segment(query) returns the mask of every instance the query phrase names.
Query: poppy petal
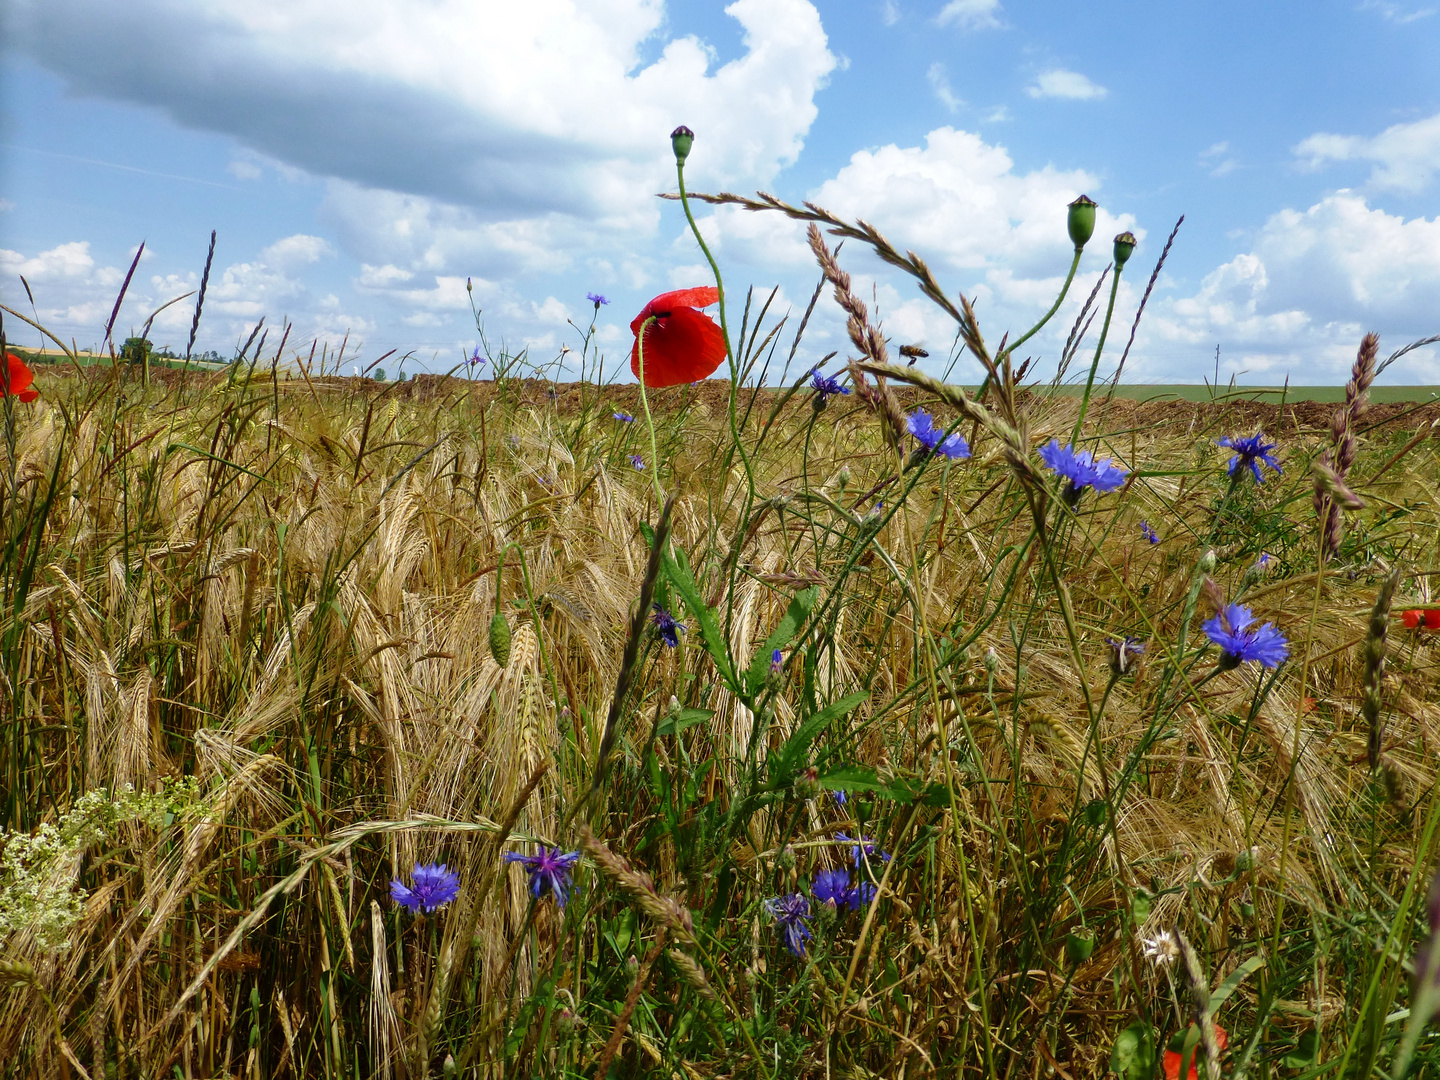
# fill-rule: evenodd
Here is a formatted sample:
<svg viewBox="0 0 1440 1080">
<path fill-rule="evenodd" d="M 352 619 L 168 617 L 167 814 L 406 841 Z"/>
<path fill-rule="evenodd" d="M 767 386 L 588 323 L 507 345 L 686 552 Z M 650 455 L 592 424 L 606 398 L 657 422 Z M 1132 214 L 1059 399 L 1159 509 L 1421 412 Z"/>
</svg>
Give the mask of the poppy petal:
<svg viewBox="0 0 1440 1080">
<path fill-rule="evenodd" d="M 31 388 L 19 392 L 17 396 L 20 401 L 27 403 L 36 400 L 39 396 L 38 390 Z"/>
<path fill-rule="evenodd" d="M 7 352 L 5 356 L 8 380 L 6 392 L 12 394 L 18 394 L 30 387 L 33 381 L 33 373 L 19 357 L 12 353 Z"/>
<path fill-rule="evenodd" d="M 1440 608 L 1432 608 L 1424 610 L 1424 624 L 1427 629 L 1440 629 Z"/>
<path fill-rule="evenodd" d="M 650 301 L 631 324 L 632 333 L 638 333 L 645 320 L 653 315 L 667 313 L 677 308 L 703 308 L 719 302 L 719 292 L 716 287 L 708 286 L 677 290 L 661 294 Z"/>
<path fill-rule="evenodd" d="M 725 356 L 725 342 L 720 328 L 711 318 L 689 307 L 675 307 L 664 319 L 652 323 L 645 330 L 645 384 L 652 389 L 693 382 L 707 377 L 717 369 Z M 639 334 L 632 349 L 631 370 L 635 377 L 640 378 Z M 685 290 L 692 293 L 706 290 Z"/>
<path fill-rule="evenodd" d="M 1403 625 L 1408 629 L 1417 629 L 1421 624 L 1424 613 L 1418 609 L 1402 610 L 1400 614 Z"/>
</svg>

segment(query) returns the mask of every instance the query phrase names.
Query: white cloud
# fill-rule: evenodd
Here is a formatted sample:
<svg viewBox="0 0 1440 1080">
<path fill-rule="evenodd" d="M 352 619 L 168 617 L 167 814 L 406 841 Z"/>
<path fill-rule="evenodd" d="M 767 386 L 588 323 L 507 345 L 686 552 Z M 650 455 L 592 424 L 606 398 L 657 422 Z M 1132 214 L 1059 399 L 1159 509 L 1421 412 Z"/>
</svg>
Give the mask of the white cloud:
<svg viewBox="0 0 1440 1080">
<path fill-rule="evenodd" d="M 948 0 L 936 17 L 936 22 L 943 26 L 953 24 L 967 30 L 1000 28 L 1004 25 L 999 18 L 1001 7 L 999 0 Z"/>
<path fill-rule="evenodd" d="M 1290 373 L 1305 382 L 1337 381 L 1345 376 L 1362 332 L 1375 329 L 1394 345 L 1440 330 L 1433 299 L 1440 290 L 1440 219 L 1406 219 L 1369 206 L 1363 196 L 1342 189 L 1302 212 L 1288 209 L 1269 217 L 1251 248 L 1208 274 L 1194 295 L 1163 301 L 1147 314 L 1150 341 L 1212 348 L 1216 343 L 1250 369 L 1250 375 Z M 1393 382 L 1435 383 L 1440 375 L 1432 350 L 1410 356 L 1391 376 Z"/>
<path fill-rule="evenodd" d="M 1432 15 L 1437 10 L 1433 7 L 1408 10 L 1400 5 L 1386 0 L 1365 0 L 1359 6 L 1358 11 L 1376 11 L 1385 21 L 1398 25 L 1404 25 Z"/>
<path fill-rule="evenodd" d="M 944 64 L 938 61 L 931 64 L 927 73 L 927 79 L 936 98 L 952 113 L 958 110 L 964 103 L 953 91 L 949 82 Z"/>
<path fill-rule="evenodd" d="M 252 161 L 246 159 L 238 158 L 231 161 L 227 166 L 227 171 L 238 179 L 243 180 L 253 180 L 261 178 L 263 174 L 262 169 Z"/>
<path fill-rule="evenodd" d="M 197 348 L 225 351 L 248 333 L 263 315 L 272 323 L 286 318 L 294 324 L 290 346 L 317 338 L 338 341 L 348 330 L 353 340 L 375 328 L 374 320 L 346 312 L 334 297 L 317 301 L 308 285 L 296 274 L 329 250 L 320 238 L 297 235 L 276 241 L 252 260 L 215 268 L 210 277 Z M 0 249 L 0 300 L 11 305 L 25 300 L 16 276 L 24 275 L 34 295 L 39 321 L 58 336 L 86 348 L 99 343 L 125 276 L 125 267 L 97 265 L 88 242 L 70 242 L 32 256 Z M 199 275 L 193 271 L 182 274 L 135 274 L 116 320 L 116 340 L 138 330 L 163 303 L 199 287 Z M 156 344 L 184 351 L 194 311 L 193 300 L 168 307 L 155 318 L 150 336 Z M 163 259 L 147 248 L 142 268 Z"/>
<path fill-rule="evenodd" d="M 14 209 L 15 205 L 13 201 L 6 199 L 0 198 L 0 213 L 8 212 Z"/>
<path fill-rule="evenodd" d="M 664 41 L 658 58 L 641 67 L 641 48 L 663 31 L 664 8 L 658 0 L 533 0 L 436 0 L 420 6 L 398 0 L 362 0 L 344 5 L 315 0 L 203 0 L 179 6 L 164 0 L 14 0 L 15 43 L 82 91 L 158 107 L 182 125 L 232 135 L 249 151 L 364 190 L 401 192 L 467 211 L 481 222 L 511 222 L 559 215 L 614 230 L 653 229 L 658 217 L 650 193 L 674 184 L 668 132 L 682 121 L 698 132 L 689 172 L 695 181 L 718 186 L 763 184 L 796 158 L 817 111 L 814 96 L 836 65 L 817 12 L 809 0 L 736 0 L 725 9 L 741 26 L 745 52 L 717 68 L 706 45 L 691 36 Z"/>
<path fill-rule="evenodd" d="M 1199 160 L 1202 167 L 1206 168 L 1210 176 L 1218 178 L 1227 175 L 1239 167 L 1238 159 L 1231 155 L 1229 141 L 1221 141 L 1212 145 L 1200 153 Z"/>
<path fill-rule="evenodd" d="M 267 263 L 283 270 L 292 270 L 318 262 L 323 257 L 333 253 L 333 249 L 323 238 L 305 234 L 296 234 L 277 241 L 265 248 L 259 257 Z"/>
<path fill-rule="evenodd" d="M 1356 160 L 1376 163 L 1369 181 L 1376 186 L 1414 192 L 1426 187 L 1440 168 L 1440 113 L 1425 119 L 1394 125 L 1373 138 L 1323 133 L 1311 135 L 1296 146 L 1293 151 L 1306 167 L 1318 169 L 1331 162 Z"/>
<path fill-rule="evenodd" d="M 1019 172 L 1006 150 L 967 132 L 943 126 L 929 133 L 923 146 L 890 145 L 856 153 L 836 175 L 808 194 L 808 199 L 848 220 L 863 219 L 873 224 L 900 250 L 912 250 L 925 259 L 949 291 L 961 290 L 975 301 L 985 333 L 994 339 L 1028 325 L 1051 305 L 1061 285 L 1073 251 L 1065 229 L 1066 205 L 1083 191 L 1098 196 L 1099 179 L 1083 170 L 1062 171 L 1051 166 Z M 780 268 L 791 294 L 808 298 L 817 274 L 802 225 L 772 213 L 749 214 L 729 207 L 702 220 L 707 239 L 715 236 L 729 266 L 737 262 L 764 268 L 768 275 Z M 840 261 L 854 277 L 856 293 L 877 302 L 885 331 L 898 343 L 925 341 L 935 355 L 922 363 L 935 372 L 956 328 L 939 308 L 919 296 L 911 279 L 884 267 L 863 245 L 848 241 Z M 805 336 L 814 359 L 830 348 L 847 349 L 842 321 L 827 289 Z M 1058 321 L 1071 318 L 1106 261 L 1109 251 L 1090 253 Z M 1108 236 L 1128 228 L 1145 235 L 1132 216 L 1101 207 L 1096 235 Z M 1054 360 L 1059 344 L 1050 337 L 1035 342 L 1035 351 Z"/>
<path fill-rule="evenodd" d="M 881 9 L 881 19 L 884 25 L 889 26 L 896 25 L 902 16 L 902 12 L 895 0 L 884 0 Z"/>
<path fill-rule="evenodd" d="M 1093 82 L 1085 75 L 1064 69 L 1057 68 L 1046 71 L 1040 74 L 1034 83 L 1024 88 L 1027 95 L 1033 98 L 1053 98 L 1073 100 L 1092 100 L 1104 98 L 1109 92 L 1106 88 Z"/>
</svg>

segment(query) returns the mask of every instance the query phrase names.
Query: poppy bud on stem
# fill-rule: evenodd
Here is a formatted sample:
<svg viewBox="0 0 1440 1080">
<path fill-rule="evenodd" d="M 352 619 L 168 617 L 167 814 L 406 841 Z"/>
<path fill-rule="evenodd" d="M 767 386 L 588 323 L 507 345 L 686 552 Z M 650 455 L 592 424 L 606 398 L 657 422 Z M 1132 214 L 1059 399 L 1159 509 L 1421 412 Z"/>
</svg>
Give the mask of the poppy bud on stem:
<svg viewBox="0 0 1440 1080">
<path fill-rule="evenodd" d="M 1083 248 L 1093 234 L 1095 228 L 1097 204 L 1087 196 L 1082 194 L 1069 204 L 1067 224 L 1068 233 L 1077 251 Z"/>
<path fill-rule="evenodd" d="M 688 127 L 680 124 L 671 134 L 672 147 L 677 164 L 683 165 L 687 158 L 693 144 L 694 134 Z"/>
</svg>

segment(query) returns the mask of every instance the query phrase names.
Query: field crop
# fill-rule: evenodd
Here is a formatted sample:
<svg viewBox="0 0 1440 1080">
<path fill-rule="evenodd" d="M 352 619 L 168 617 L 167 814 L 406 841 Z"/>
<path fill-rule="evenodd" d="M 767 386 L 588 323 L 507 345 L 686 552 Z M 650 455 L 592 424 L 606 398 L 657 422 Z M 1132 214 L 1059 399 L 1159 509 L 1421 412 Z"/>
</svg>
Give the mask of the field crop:
<svg viewBox="0 0 1440 1080">
<path fill-rule="evenodd" d="M 1437 635 L 1425 622 L 1440 580 L 1440 466 L 1434 408 L 1367 407 L 1365 389 L 1384 366 L 1368 338 L 1339 405 L 1153 404 L 1023 387 L 1006 351 L 988 350 L 967 306 L 956 314 L 994 376 L 977 396 L 895 364 L 817 231 L 817 256 L 850 319 L 854 356 L 843 391 L 791 370 L 778 389 L 757 389 L 758 371 L 783 371 L 804 326 L 731 302 L 732 379 L 655 391 L 518 378 L 339 381 L 255 353 L 214 374 L 42 369 L 37 403 L 4 402 L 0 945 L 0 1074 L 108 1077 L 1081 1077 L 1283 1076 L 1430 1072 L 1440 1046 L 1424 1026 L 1434 1002 L 1426 894 L 1439 845 Z"/>
</svg>

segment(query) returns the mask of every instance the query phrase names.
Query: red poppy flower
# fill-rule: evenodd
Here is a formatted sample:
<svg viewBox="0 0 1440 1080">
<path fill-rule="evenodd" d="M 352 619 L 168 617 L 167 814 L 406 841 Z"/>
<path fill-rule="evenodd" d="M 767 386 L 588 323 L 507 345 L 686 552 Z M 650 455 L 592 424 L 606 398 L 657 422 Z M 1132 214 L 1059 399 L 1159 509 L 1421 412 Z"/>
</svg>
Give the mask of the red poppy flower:
<svg viewBox="0 0 1440 1080">
<path fill-rule="evenodd" d="M 1163 1067 L 1167 1080 L 1179 1080 L 1179 1075 L 1183 1053 L 1184 1033 L 1180 1033 L 1172 1043 L 1172 1047 L 1178 1041 L 1182 1049 L 1167 1049 L 1163 1056 Z M 1217 1046 L 1223 1052 L 1228 1047 L 1228 1034 L 1219 1024 L 1214 1025 Z M 1193 1051 L 1188 1080 L 1199 1080 L 1195 1061 L 1201 1057 L 1202 1049 L 1197 1045 Z"/>
<path fill-rule="evenodd" d="M 0 394 L 17 396 L 21 402 L 29 402 L 38 398 L 39 394 L 32 386 L 34 374 L 19 357 L 12 353 L 6 352 L 5 357 L 7 370 L 5 374 L 7 378 L 0 382 Z"/>
<path fill-rule="evenodd" d="M 1421 628 L 1433 630 L 1440 629 L 1440 608 L 1428 608 L 1426 609 L 1413 609 L 1400 611 L 1400 615 L 1404 626 L 1409 629 L 1416 629 Z"/>
<path fill-rule="evenodd" d="M 658 388 L 693 382 L 707 377 L 716 370 L 727 354 L 721 327 L 697 309 L 719 302 L 719 293 L 716 287 L 697 287 L 664 293 L 650 301 L 630 325 L 636 337 L 631 356 L 631 371 L 640 378 L 640 332 L 647 319 L 655 317 L 644 333 L 644 381 L 647 387 Z"/>
</svg>

